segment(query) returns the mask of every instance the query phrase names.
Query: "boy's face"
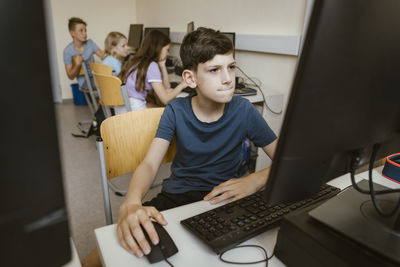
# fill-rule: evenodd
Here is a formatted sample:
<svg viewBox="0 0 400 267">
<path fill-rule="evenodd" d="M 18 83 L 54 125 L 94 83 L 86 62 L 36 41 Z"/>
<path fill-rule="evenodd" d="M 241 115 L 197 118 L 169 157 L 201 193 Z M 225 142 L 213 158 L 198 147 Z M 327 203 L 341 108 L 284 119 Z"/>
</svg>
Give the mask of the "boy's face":
<svg viewBox="0 0 400 267">
<path fill-rule="evenodd" d="M 70 31 L 70 33 L 73 39 L 77 40 L 81 42 L 85 42 L 87 38 L 87 33 L 85 24 L 76 24 L 74 27 L 74 29 Z"/>
<path fill-rule="evenodd" d="M 187 84 L 191 87 L 196 87 L 198 95 L 213 102 L 220 103 L 227 103 L 231 101 L 234 92 L 235 84 L 235 65 L 236 63 L 233 57 L 233 53 L 230 53 L 222 55 L 215 55 L 212 59 L 207 61 L 208 62 L 198 64 L 197 71 L 192 73 L 193 77 L 193 84 Z"/>
</svg>

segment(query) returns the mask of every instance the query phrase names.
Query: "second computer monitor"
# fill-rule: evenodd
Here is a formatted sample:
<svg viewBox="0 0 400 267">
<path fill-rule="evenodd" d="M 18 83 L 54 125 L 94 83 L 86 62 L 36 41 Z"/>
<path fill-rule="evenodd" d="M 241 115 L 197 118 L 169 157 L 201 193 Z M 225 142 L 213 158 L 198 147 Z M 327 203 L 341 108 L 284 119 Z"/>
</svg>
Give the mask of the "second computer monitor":
<svg viewBox="0 0 400 267">
<path fill-rule="evenodd" d="M 234 50 L 233 51 L 233 56 L 235 56 L 235 40 L 236 36 L 235 32 L 220 32 L 226 36 L 232 41 Z"/>
<path fill-rule="evenodd" d="M 168 27 L 148 27 L 144 28 L 144 36 L 145 36 L 150 32 L 154 30 L 157 30 L 161 32 L 167 36 L 169 37 L 170 28 Z"/>
<path fill-rule="evenodd" d="M 194 31 L 194 22 L 192 21 L 188 23 L 187 26 L 187 33 L 189 33 L 193 31 Z"/>
<path fill-rule="evenodd" d="M 138 49 L 140 46 L 143 34 L 143 24 L 131 24 L 130 27 L 129 35 L 128 40 L 128 46 L 135 48 L 133 49 Z"/>
</svg>

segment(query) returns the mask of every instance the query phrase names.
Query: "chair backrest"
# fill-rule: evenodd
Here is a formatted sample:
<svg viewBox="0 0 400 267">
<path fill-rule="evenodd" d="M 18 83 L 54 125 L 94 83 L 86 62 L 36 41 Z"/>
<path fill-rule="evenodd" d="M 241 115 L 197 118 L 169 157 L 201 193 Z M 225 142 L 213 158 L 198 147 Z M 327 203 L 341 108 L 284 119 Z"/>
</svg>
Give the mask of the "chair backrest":
<svg viewBox="0 0 400 267">
<path fill-rule="evenodd" d="M 103 140 L 107 177 L 109 179 L 129 173 L 133 172 L 143 160 L 156 133 L 161 116 L 165 108 L 151 108 L 149 109 L 133 111 L 110 117 L 103 121 L 100 128 L 101 136 Z M 162 163 L 167 163 L 172 161 L 176 152 L 176 142 L 174 137 Z"/>
<path fill-rule="evenodd" d="M 111 107 L 123 105 L 125 104 L 121 93 L 121 85 L 122 83 L 120 79 L 116 77 L 108 75 L 104 75 L 98 74 L 95 71 L 94 75 L 98 85 L 100 92 L 101 97 L 101 101 L 103 105 L 111 106 Z"/>
<path fill-rule="evenodd" d="M 113 69 L 110 66 L 102 64 L 91 62 L 89 62 L 89 64 L 93 72 L 97 74 L 107 75 L 111 76 L 112 74 Z"/>
</svg>

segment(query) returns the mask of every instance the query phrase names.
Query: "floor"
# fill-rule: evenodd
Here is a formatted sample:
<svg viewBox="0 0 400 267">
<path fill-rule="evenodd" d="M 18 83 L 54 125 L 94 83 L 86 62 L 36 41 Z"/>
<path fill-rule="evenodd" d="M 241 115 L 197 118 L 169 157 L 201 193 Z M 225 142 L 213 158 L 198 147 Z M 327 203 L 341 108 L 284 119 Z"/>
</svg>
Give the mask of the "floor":
<svg viewBox="0 0 400 267">
<path fill-rule="evenodd" d="M 72 100 L 67 100 L 60 104 L 55 104 L 55 109 L 57 116 L 58 135 L 60 146 L 65 196 L 69 217 L 70 234 L 76 246 L 80 259 L 85 258 L 92 250 L 96 248 L 96 243 L 94 233 L 94 229 L 101 227 L 106 225 L 104 211 L 103 197 L 102 192 L 100 166 L 95 137 L 83 138 L 73 137 L 71 133 L 81 133 L 76 125 L 78 121 L 86 120 L 92 118 L 88 106 L 77 106 L 73 104 Z M 119 207 L 124 198 L 117 196 L 111 192 L 110 196 L 112 205 L 113 221 L 117 221 Z M 127 189 L 131 175 L 130 174 L 113 179 L 114 183 L 121 188 Z M 145 200 L 152 198 L 160 189 L 159 187 L 154 189 L 146 196 Z M 161 177 L 168 174 L 168 166 L 163 166 Z M 90 126 L 84 125 L 85 130 Z"/>
</svg>

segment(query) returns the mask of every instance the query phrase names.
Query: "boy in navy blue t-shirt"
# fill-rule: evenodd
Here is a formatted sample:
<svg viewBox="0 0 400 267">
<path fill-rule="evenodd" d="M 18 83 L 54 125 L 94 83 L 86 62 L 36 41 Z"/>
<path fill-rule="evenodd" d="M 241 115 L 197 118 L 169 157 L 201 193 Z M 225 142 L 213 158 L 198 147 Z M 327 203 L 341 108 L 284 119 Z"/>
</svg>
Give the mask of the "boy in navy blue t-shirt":
<svg viewBox="0 0 400 267">
<path fill-rule="evenodd" d="M 239 169 L 241 165 L 242 153 L 241 145 L 244 139 L 249 138 L 257 147 L 261 147 L 272 160 L 274 154 L 277 138 L 260 114 L 248 100 L 238 96 L 233 96 L 235 85 L 235 65 L 232 42 L 224 35 L 217 31 L 206 28 L 200 28 L 185 36 L 180 51 L 184 69 L 182 76 L 187 85 L 196 89 L 197 95 L 192 97 L 178 98 L 169 102 L 160 121 L 157 133 L 144 160 L 136 170 L 131 180 L 126 198 L 119 211 L 117 232 L 121 245 L 130 252 L 140 257 L 150 252 L 150 247 L 145 238 L 140 225 L 147 231 L 153 243 L 158 244 L 158 236 L 149 218 L 154 219 L 163 225 L 167 224 L 160 211 L 204 199 L 214 204 L 226 200 L 233 201 L 254 193 L 265 185 L 269 174 L 269 168 L 251 174 L 245 177 L 240 177 Z M 171 167 L 171 176 L 163 182 L 162 192 L 149 202 L 142 204 L 142 200 L 152 184 L 162 160 L 174 136 L 176 136 L 177 146 L 176 155 Z"/>
</svg>

